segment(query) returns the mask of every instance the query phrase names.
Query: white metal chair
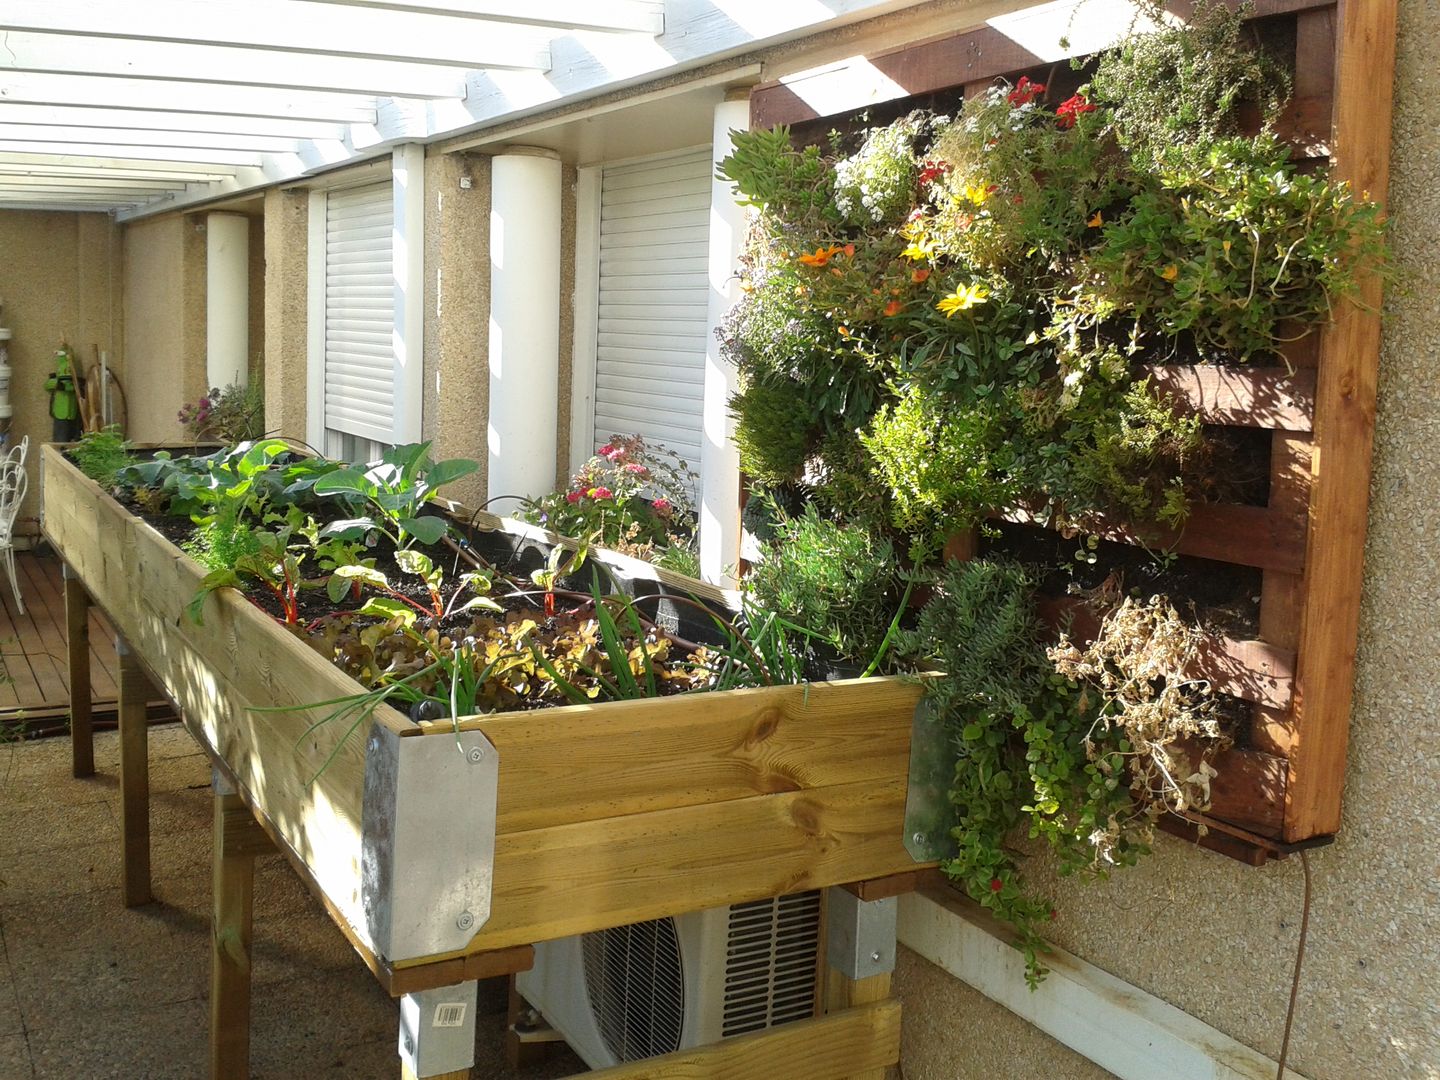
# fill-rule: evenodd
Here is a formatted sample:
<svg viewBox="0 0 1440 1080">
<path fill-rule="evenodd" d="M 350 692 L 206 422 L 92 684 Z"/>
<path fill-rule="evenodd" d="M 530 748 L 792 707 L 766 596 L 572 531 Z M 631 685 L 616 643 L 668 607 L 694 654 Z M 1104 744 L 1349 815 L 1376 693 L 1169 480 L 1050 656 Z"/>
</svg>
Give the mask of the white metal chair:
<svg viewBox="0 0 1440 1080">
<path fill-rule="evenodd" d="M 11 447 L 5 459 L 14 461 L 23 467 L 28 452 L 29 436 L 25 435 L 15 446 Z"/>
<path fill-rule="evenodd" d="M 19 587 L 13 545 L 15 520 L 28 488 L 28 476 L 22 463 L 26 443 L 20 444 L 21 459 L 17 460 L 8 455 L 0 461 L 0 560 L 9 578 L 16 601 L 19 614 L 24 614 L 25 610 Z"/>
</svg>

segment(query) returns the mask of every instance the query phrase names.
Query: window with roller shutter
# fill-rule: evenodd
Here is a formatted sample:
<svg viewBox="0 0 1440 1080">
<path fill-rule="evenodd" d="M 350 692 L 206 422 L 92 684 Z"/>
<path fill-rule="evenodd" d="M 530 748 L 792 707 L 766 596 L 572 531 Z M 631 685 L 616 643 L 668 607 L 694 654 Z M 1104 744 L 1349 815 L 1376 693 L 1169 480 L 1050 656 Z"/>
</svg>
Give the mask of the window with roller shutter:
<svg viewBox="0 0 1440 1080">
<path fill-rule="evenodd" d="M 593 425 L 595 447 L 613 433 L 638 433 L 679 453 L 699 476 L 708 298 L 707 253 L 712 160 L 709 148 L 601 169 Z"/>
</svg>

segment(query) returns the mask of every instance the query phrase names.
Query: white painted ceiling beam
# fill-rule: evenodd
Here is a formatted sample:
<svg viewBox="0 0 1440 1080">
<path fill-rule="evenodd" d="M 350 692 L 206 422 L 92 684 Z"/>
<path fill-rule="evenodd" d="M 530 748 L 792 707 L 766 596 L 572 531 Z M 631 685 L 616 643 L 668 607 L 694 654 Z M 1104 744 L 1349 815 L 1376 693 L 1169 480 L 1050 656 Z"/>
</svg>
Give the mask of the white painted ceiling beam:
<svg viewBox="0 0 1440 1080">
<path fill-rule="evenodd" d="M 430 12 L 468 18 L 512 22 L 571 30 L 613 32 L 633 32 L 654 35 L 664 31 L 664 0 L 517 0 L 316 0 L 316 2 L 359 9 L 378 9 L 401 12 Z"/>
<path fill-rule="evenodd" d="M 97 176 L 130 179 L 201 181 L 222 180 L 235 174 L 235 168 L 227 166 L 201 166 L 165 161 L 98 160 L 90 157 L 62 157 L 51 154 L 0 154 L 0 176 Z"/>
<path fill-rule="evenodd" d="M 113 51 L 128 52 L 136 42 L 169 43 L 340 56 L 387 62 L 397 60 L 462 68 L 490 67 L 546 69 L 549 65 L 547 42 L 553 35 L 538 28 L 421 13 L 357 7 L 338 18 L 332 7 L 303 0 L 246 0 L 243 10 L 191 0 L 149 0 L 128 4 L 91 0 L 6 0 L 0 7 L 0 31 L 31 31 L 102 38 Z"/>
<path fill-rule="evenodd" d="M 64 196 L 64 201 L 87 205 L 122 206 L 133 206 L 148 201 L 151 196 L 117 196 L 106 192 L 96 194 L 75 194 Z M 59 200 L 59 196 L 6 191 L 0 193 L 0 205 L 13 202 L 30 202 Z"/>
<path fill-rule="evenodd" d="M 111 160 L 127 159 L 149 161 L 191 162 L 219 166 L 259 166 L 262 155 L 257 152 L 149 146 L 134 146 L 102 142 L 53 143 L 34 141 L 0 140 L 0 155 L 51 155 L 81 159 L 100 158 Z"/>
<path fill-rule="evenodd" d="M 0 71 L 0 102 L 52 106 L 85 106 L 105 108 L 211 113 L 258 118 L 267 117 L 346 123 L 374 124 L 376 116 L 374 95 L 325 93 L 293 89 L 83 75 Z"/>
<path fill-rule="evenodd" d="M 198 132 L 261 136 L 277 136 L 290 139 L 340 139 L 345 137 L 347 124 L 262 117 L 256 118 L 223 114 L 12 104 L 0 100 L 0 123 L 35 124 L 106 129 L 159 129 L 178 132 Z"/>
<path fill-rule="evenodd" d="M 98 129 L 86 127 L 0 122 L 0 141 L 30 141 L 46 143 L 81 143 L 92 140 L 118 145 L 139 145 L 157 147 L 198 148 L 265 153 L 297 152 L 302 144 L 302 140 L 274 136 L 178 131 L 163 129 Z"/>
<path fill-rule="evenodd" d="M 4 35 L 0 54 L 0 71 L 27 71 L 149 79 L 278 87 L 385 96 L 439 98 L 464 96 L 464 70 L 417 63 L 383 61 L 317 53 L 263 51 L 231 46 L 190 45 L 168 42 L 128 41 L 57 34 L 14 32 Z"/>
<path fill-rule="evenodd" d="M 172 190 L 184 190 L 187 185 L 187 181 L 175 180 L 135 179 L 100 177 L 12 176 L 0 179 L 0 191 L 45 189 L 50 190 L 111 191 L 123 194 L 138 191 L 154 192 Z"/>
<path fill-rule="evenodd" d="M 117 212 L 127 208 L 110 205 L 94 205 L 83 203 L 73 203 L 66 201 L 7 201 L 0 202 L 0 208 L 9 211 L 36 211 L 82 213 L 88 212 L 99 213 Z"/>
</svg>

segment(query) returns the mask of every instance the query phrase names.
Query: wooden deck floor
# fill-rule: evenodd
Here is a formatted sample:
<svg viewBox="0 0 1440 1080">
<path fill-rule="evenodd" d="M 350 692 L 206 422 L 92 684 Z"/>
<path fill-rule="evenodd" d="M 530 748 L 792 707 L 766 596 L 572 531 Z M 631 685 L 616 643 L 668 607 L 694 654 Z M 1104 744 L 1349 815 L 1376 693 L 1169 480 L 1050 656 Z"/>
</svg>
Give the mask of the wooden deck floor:
<svg viewBox="0 0 1440 1080">
<path fill-rule="evenodd" d="M 19 551 L 16 558 L 19 583 L 26 610 L 19 615 L 6 577 L 0 572 L 0 659 L 10 679 L 0 683 L 0 718 L 22 709 L 28 717 L 65 716 L 69 706 L 68 666 L 66 660 L 66 624 L 60 561 L 52 556 Z M 113 710 L 117 697 L 117 662 L 111 628 L 98 608 L 91 608 L 90 619 L 90 662 L 93 707 L 98 711 Z"/>
</svg>

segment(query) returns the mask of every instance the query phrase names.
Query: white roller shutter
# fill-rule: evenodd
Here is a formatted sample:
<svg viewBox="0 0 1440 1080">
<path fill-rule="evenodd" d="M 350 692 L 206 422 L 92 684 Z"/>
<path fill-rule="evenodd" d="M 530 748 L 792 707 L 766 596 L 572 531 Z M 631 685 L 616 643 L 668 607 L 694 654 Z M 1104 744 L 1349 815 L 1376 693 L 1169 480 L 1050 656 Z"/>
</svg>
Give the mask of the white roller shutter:
<svg viewBox="0 0 1440 1080">
<path fill-rule="evenodd" d="M 599 291 L 595 380 L 594 432 L 597 446 L 613 433 L 636 433 L 678 452 L 699 475 L 708 294 L 707 249 L 712 162 L 709 148 L 695 153 L 603 168 L 599 244 Z"/>
<path fill-rule="evenodd" d="M 390 181 L 326 195 L 325 226 L 324 337 L 324 422 L 326 430 L 384 443 L 394 442 L 395 364 L 393 337 L 395 321 L 395 284 L 392 268 L 394 214 Z"/>
</svg>

